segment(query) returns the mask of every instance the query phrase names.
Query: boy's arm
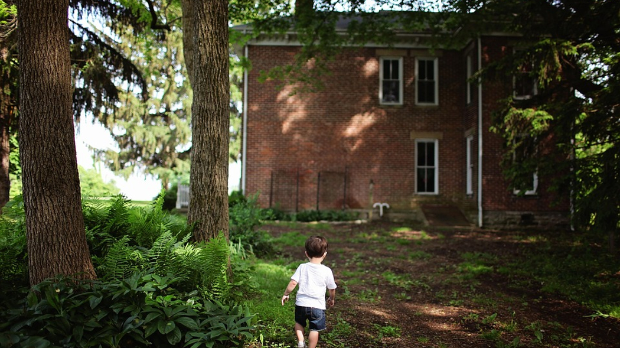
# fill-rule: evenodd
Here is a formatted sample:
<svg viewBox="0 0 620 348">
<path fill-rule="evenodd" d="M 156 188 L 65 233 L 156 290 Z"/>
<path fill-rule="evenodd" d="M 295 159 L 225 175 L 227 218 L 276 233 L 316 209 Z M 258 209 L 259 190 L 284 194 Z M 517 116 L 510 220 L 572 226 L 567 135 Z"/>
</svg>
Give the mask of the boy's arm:
<svg viewBox="0 0 620 348">
<path fill-rule="evenodd" d="M 327 302 L 328 306 L 331 307 L 335 305 L 335 303 L 336 289 L 329 289 L 329 298 Z"/>
<path fill-rule="evenodd" d="M 297 281 L 293 280 L 291 280 L 288 285 L 285 291 L 281 301 L 282 305 L 289 300 L 289 296 L 291 292 L 292 292 L 298 283 Z"/>
</svg>

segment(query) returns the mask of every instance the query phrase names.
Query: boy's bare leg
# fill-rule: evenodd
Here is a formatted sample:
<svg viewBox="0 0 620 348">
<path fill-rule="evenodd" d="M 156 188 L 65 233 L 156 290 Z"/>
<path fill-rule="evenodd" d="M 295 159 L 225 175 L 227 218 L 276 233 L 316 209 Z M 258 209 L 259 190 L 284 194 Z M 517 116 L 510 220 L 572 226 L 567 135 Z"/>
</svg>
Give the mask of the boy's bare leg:
<svg viewBox="0 0 620 348">
<path fill-rule="evenodd" d="M 318 343 L 319 336 L 319 332 L 317 331 L 310 331 L 309 336 L 309 344 L 308 348 L 316 348 L 316 347 Z"/>
<path fill-rule="evenodd" d="M 304 327 L 298 323 L 295 323 L 295 327 L 294 327 L 297 339 L 298 339 L 298 342 L 305 342 L 304 333 Z"/>
</svg>

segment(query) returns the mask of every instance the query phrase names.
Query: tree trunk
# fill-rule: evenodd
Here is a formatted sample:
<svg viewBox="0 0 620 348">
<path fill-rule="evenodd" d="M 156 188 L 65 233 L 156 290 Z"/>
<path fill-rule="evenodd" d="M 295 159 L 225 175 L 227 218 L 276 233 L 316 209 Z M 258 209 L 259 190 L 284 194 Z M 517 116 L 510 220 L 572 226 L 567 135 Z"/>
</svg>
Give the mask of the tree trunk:
<svg viewBox="0 0 620 348">
<path fill-rule="evenodd" d="M 30 284 L 34 285 L 47 278 L 59 275 L 68 275 L 83 279 L 92 279 L 96 277 L 86 240 L 82 210 L 72 114 L 72 95 L 70 69 L 68 18 L 69 0 L 20 0 L 18 7 L 18 42 L 20 69 L 19 138 L 23 177 L 23 192 L 26 220 Z"/>
<path fill-rule="evenodd" d="M 187 222 L 196 224 L 193 237 L 197 241 L 205 241 L 215 236 L 222 230 L 228 239 L 228 162 L 229 140 L 229 102 L 230 98 L 228 41 L 228 0 L 199 1 L 183 0 L 184 32 L 184 54 L 193 91 L 192 114 L 192 138 L 190 184 L 191 195 Z"/>
</svg>

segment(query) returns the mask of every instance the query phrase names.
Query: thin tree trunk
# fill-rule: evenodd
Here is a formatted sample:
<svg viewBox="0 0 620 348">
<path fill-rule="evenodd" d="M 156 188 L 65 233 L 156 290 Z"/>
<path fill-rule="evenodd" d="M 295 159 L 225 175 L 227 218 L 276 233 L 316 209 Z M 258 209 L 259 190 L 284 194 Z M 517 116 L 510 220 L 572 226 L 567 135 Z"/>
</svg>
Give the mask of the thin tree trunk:
<svg viewBox="0 0 620 348">
<path fill-rule="evenodd" d="M 9 144 L 10 128 L 13 112 L 14 105 L 11 96 L 3 92 L 10 88 L 9 84 L 8 73 L 7 71 L 2 71 L 2 76 L 0 76 L 0 87 L 2 87 L 2 92 L 0 92 L 0 213 L 2 207 L 4 207 L 9 200 L 10 194 L 10 178 L 9 174 L 10 156 L 10 148 Z"/>
<path fill-rule="evenodd" d="M 90 280 L 96 277 L 86 240 L 82 210 L 72 114 L 72 99 L 68 29 L 68 10 L 69 0 L 20 0 L 18 7 L 19 30 L 18 39 L 20 70 L 20 99 L 19 109 L 20 153 L 23 175 L 23 194 L 25 207 L 30 284 L 34 285 L 47 278 L 59 275 L 68 275 Z"/>
<path fill-rule="evenodd" d="M 229 141 L 229 102 L 230 98 L 228 52 L 228 0 L 196 1 L 183 0 L 184 26 L 184 54 L 193 91 L 192 114 L 192 138 L 190 184 L 191 195 L 188 216 L 188 223 L 195 223 L 194 240 L 201 241 L 208 240 L 222 231 L 228 239 L 228 163 Z"/>
</svg>

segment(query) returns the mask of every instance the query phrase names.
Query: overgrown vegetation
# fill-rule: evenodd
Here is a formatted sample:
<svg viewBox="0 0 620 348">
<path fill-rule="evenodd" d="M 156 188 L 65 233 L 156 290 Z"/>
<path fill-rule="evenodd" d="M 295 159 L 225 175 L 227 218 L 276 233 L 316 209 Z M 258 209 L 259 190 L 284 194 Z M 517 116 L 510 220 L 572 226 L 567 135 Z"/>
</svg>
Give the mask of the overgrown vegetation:
<svg viewBox="0 0 620 348">
<path fill-rule="evenodd" d="M 0 281 L 3 285 L 0 294 L 0 316 L 6 319 L 0 326 L 0 346 L 28 347 L 35 346 L 94 347 L 98 346 L 129 347 L 151 344 L 156 347 L 238 347 L 253 336 L 254 319 L 244 302 L 252 287 L 248 280 L 248 264 L 242 259 L 247 256 L 242 246 L 229 243 L 222 235 L 206 243 L 190 244 L 192 226 L 186 226 L 185 219 L 163 212 L 163 194 L 149 207 L 135 207 L 121 195 L 110 201 L 87 200 L 83 208 L 87 239 L 99 280 L 91 282 L 81 282 L 71 279 L 51 279 L 37 285 L 34 292 L 28 292 L 27 258 L 23 204 L 18 197 L 7 206 L 0 220 Z M 24 298 L 17 304 L 15 298 Z"/>
<path fill-rule="evenodd" d="M 132 347 L 150 344 L 155 347 L 239 347 L 243 346 L 284 347 L 292 341 L 293 300 L 282 307 L 273 295 L 280 293 L 303 257 L 283 258 L 278 250 L 289 248 L 302 249 L 307 233 L 331 235 L 332 254 L 341 256 L 336 265 L 333 257 L 328 258 L 340 278 L 338 298 L 342 301 L 357 301 L 373 307 L 387 301 L 407 303 L 420 294 L 427 294 L 442 305 L 467 309 L 471 313 L 456 320 L 462 325 L 498 347 L 518 347 L 530 344 L 541 346 L 579 341 L 582 347 L 594 346 L 589 338 L 577 335 L 573 328 L 557 323 L 528 321 L 514 312 L 511 316 L 499 312 L 499 304 L 505 300 L 514 308 L 527 309 L 531 304 L 525 299 L 486 294 L 478 291 L 482 278 L 504 277 L 512 291 L 536 289 L 553 297 L 575 301 L 589 307 L 593 317 L 620 317 L 617 271 L 620 263 L 601 249 L 594 236 L 550 233 L 517 235 L 514 240 L 520 256 L 473 250 L 456 254 L 454 263 L 438 264 L 433 249 L 422 248 L 429 243 L 448 246 L 453 242 L 440 233 L 402 228 L 366 228 L 350 236 L 341 236 L 335 226 L 327 223 L 308 224 L 288 221 L 270 224 L 283 230 L 275 238 L 261 229 L 261 223 L 270 212 L 258 208 L 253 198 L 230 197 L 231 243 L 219 236 L 208 243 L 194 244 L 189 242 L 191 231 L 184 218 L 163 212 L 163 195 L 149 206 L 136 206 L 121 196 L 108 200 L 86 200 L 83 208 L 89 246 L 99 279 L 91 282 L 78 282 L 67 278 L 50 279 L 38 285 L 35 292 L 28 292 L 27 259 L 23 204 L 18 197 L 8 204 L 0 220 L 0 314 L 5 320 L 0 326 L 0 346 Z M 400 323 L 374 323 L 365 329 L 352 326 L 350 317 L 356 310 L 331 311 L 329 330 L 320 338 L 331 347 L 342 347 L 362 329 L 377 346 L 409 334 Z M 404 273 L 393 266 L 399 262 L 414 262 L 418 268 L 435 267 L 431 274 Z M 397 260 L 365 254 L 365 247 L 401 255 Z M 416 341 L 447 345 L 426 334 L 414 337 Z M 357 251 L 339 247 L 338 243 L 347 243 Z M 392 289 L 387 295 L 381 283 Z"/>
</svg>

